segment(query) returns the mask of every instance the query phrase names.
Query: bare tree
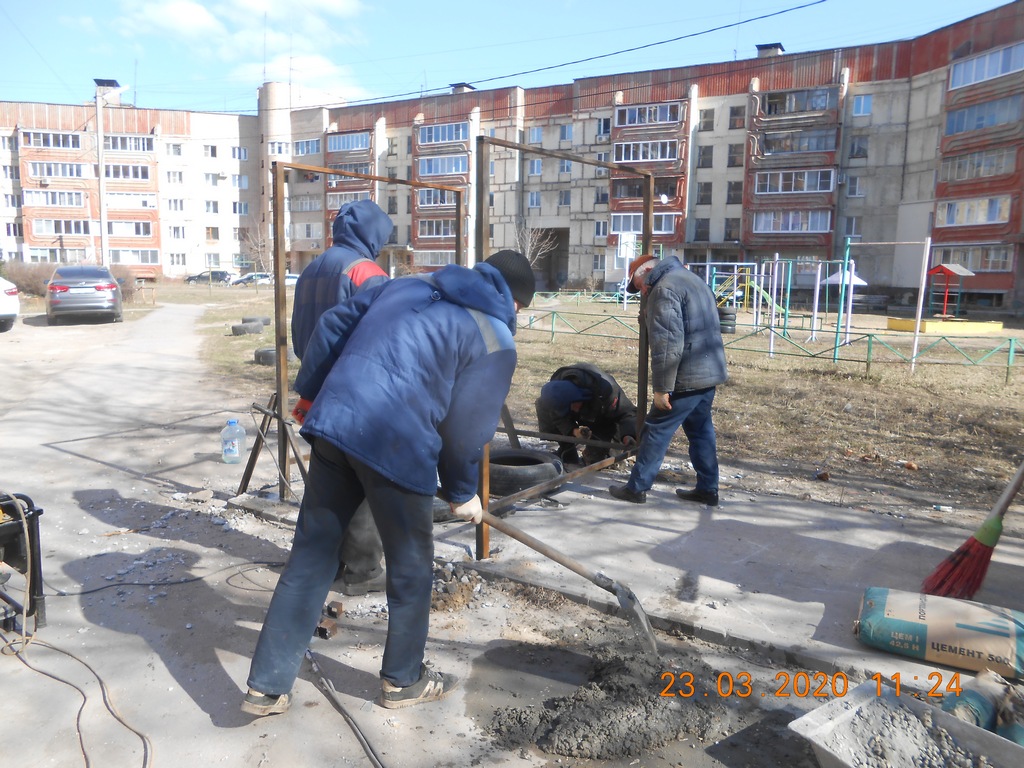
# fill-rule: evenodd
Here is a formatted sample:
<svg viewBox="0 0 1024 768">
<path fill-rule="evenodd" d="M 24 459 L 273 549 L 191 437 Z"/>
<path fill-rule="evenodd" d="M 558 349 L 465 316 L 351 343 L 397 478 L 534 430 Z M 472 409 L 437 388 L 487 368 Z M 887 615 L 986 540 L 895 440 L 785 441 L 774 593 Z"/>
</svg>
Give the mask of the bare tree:
<svg viewBox="0 0 1024 768">
<path fill-rule="evenodd" d="M 243 253 L 254 264 L 254 271 L 266 272 L 272 271 L 272 251 L 270 238 L 263 230 L 258 221 L 253 217 L 249 215 L 240 234 L 242 243 Z"/>
<path fill-rule="evenodd" d="M 516 224 L 514 233 L 515 237 L 515 246 L 528 260 L 531 265 L 535 265 L 544 255 L 555 250 L 558 246 L 558 237 L 552 229 L 544 229 L 530 228 L 524 219 L 520 219 Z"/>
</svg>

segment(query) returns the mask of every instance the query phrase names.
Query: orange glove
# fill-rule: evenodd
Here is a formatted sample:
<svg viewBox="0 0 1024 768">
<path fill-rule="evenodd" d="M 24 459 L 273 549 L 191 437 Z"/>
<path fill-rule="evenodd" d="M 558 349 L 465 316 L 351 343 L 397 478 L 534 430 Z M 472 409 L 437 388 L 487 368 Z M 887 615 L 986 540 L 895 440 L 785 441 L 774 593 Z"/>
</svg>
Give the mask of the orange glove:
<svg viewBox="0 0 1024 768">
<path fill-rule="evenodd" d="M 298 402 L 291 412 L 291 414 L 298 424 L 303 425 L 308 412 L 312 406 L 313 402 L 301 397 Z"/>
</svg>

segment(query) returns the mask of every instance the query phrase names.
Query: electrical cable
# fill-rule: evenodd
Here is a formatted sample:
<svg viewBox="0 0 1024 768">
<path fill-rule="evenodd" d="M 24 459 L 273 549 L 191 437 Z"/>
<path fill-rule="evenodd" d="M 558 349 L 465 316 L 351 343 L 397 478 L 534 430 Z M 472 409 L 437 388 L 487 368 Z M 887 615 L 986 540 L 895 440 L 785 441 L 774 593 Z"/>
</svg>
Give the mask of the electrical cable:
<svg viewBox="0 0 1024 768">
<path fill-rule="evenodd" d="M 4 491 L 0 491 L 0 499 L 4 498 L 11 500 L 20 517 L 23 535 L 24 546 L 26 554 L 25 585 L 22 603 L 21 639 L 22 649 L 27 648 L 34 636 L 27 634 L 27 614 L 32 585 L 32 548 L 29 544 L 29 531 L 26 513 L 27 504 L 15 495 Z M 13 648 L 12 642 L 5 642 L 0 647 L 0 652 L 5 652 L 9 648 Z"/>
</svg>

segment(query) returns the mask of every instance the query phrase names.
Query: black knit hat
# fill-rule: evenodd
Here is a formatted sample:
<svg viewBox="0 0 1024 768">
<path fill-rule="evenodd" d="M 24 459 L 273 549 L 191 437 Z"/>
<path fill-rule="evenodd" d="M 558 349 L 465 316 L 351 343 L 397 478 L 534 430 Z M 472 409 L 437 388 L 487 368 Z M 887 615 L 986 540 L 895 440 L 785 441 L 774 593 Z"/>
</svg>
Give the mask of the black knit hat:
<svg viewBox="0 0 1024 768">
<path fill-rule="evenodd" d="M 505 280 L 514 298 L 521 307 L 528 307 L 532 301 L 535 290 L 535 277 L 529 262 L 521 253 L 513 250 L 501 250 L 487 258 L 485 262 L 499 271 Z"/>
</svg>

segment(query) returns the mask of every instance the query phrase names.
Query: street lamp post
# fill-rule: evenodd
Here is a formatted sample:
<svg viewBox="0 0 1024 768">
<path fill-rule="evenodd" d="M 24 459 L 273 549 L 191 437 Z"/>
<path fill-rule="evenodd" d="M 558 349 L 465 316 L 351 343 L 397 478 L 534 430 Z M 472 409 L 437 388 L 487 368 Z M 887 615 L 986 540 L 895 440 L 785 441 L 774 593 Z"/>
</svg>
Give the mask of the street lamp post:
<svg viewBox="0 0 1024 768">
<path fill-rule="evenodd" d="M 118 95 L 126 90 L 129 86 L 120 86 L 116 80 L 94 79 L 96 86 L 96 118 L 98 181 L 100 229 L 100 246 L 99 263 L 106 267 L 108 260 L 107 204 L 105 194 L 104 138 L 103 107 L 106 103 L 107 98 Z"/>
</svg>

